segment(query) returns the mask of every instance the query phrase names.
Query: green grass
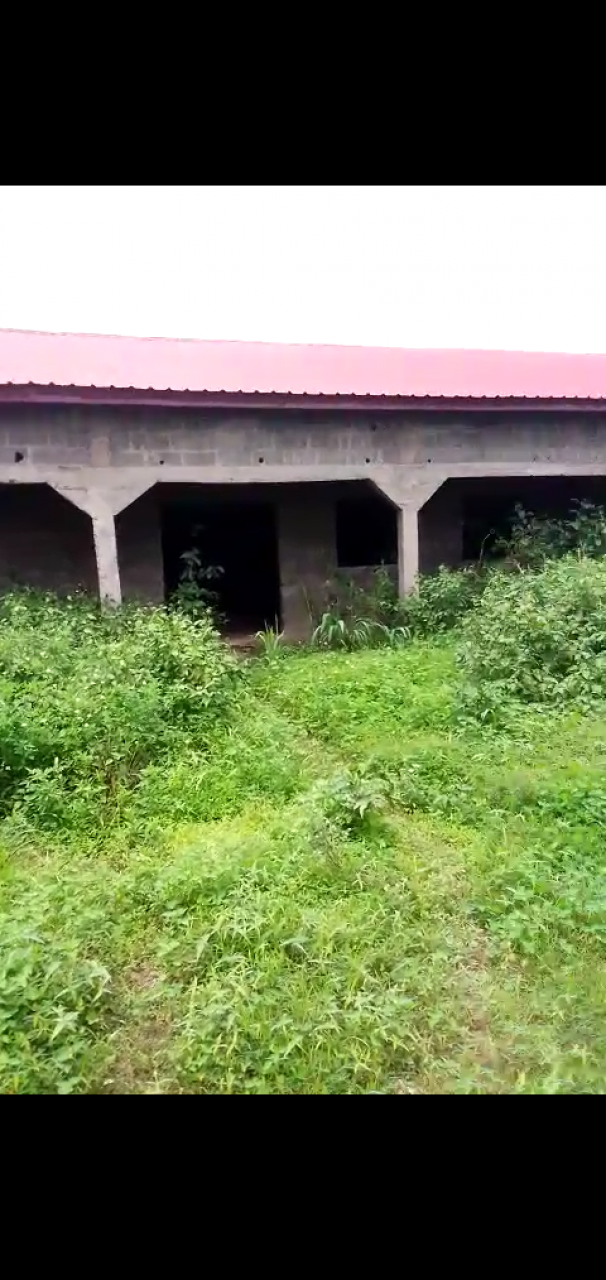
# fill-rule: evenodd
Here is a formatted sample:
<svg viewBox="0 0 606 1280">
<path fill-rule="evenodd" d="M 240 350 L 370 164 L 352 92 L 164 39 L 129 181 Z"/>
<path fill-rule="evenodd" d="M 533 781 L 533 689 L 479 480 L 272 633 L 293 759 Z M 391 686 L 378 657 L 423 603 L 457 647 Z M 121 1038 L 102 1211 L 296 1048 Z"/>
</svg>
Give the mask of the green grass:
<svg viewBox="0 0 606 1280">
<path fill-rule="evenodd" d="M 155 754 L 147 725 L 165 695 L 145 682 L 145 753 L 136 754 L 137 733 L 125 734 L 130 772 L 106 780 L 106 757 L 70 774 L 22 769 L 0 824 L 0 1092 L 441 1093 L 603 1093 L 606 1085 L 606 890 L 604 881 L 606 709 L 516 709 L 492 728 L 454 715 L 461 679 L 453 643 L 442 640 L 387 651 L 279 655 L 250 665 L 211 725 L 208 705 L 185 724 L 180 741 Z M 3 725 L 27 724 L 22 676 L 13 705 L 5 679 Z M 87 717 L 102 716 L 90 685 L 85 685 Z M 65 734 L 52 689 L 52 732 Z M 69 669 L 71 737 L 77 672 Z M 123 661 L 123 649 L 111 638 L 107 661 Z M 38 697 L 46 696 L 36 667 Z"/>
</svg>

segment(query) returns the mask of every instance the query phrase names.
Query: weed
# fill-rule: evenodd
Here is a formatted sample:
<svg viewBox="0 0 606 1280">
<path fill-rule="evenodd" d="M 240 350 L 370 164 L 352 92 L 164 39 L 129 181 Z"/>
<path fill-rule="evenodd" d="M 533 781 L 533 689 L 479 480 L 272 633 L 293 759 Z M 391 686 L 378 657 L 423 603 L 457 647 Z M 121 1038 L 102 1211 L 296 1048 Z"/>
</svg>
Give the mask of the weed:
<svg viewBox="0 0 606 1280">
<path fill-rule="evenodd" d="M 467 619 L 460 651 L 460 664 L 467 684 L 462 693 L 462 706 L 483 719 L 496 719 L 513 703 L 549 703 L 574 702 L 586 707 L 606 697 L 606 562 L 570 555 L 547 562 L 537 571 L 525 570 L 513 575 L 493 575 L 483 595 L 481 605 Z"/>
<path fill-rule="evenodd" d="M 325 615 L 310 653 L 283 648 L 276 630 L 258 641 L 269 661 L 238 663 L 216 633 L 208 611 L 105 609 L 80 597 L 63 602 L 21 591 L 0 599 L 0 1092 L 391 1093 L 602 1093 L 606 1074 L 604 834 L 606 830 L 606 570 L 584 525 L 584 550 L 543 557 L 516 572 L 438 573 L 400 604 L 379 580 L 371 606 Z"/>
<path fill-rule="evenodd" d="M 267 627 L 263 630 L 258 631 L 255 636 L 256 643 L 261 656 L 268 660 L 274 659 L 281 653 L 283 645 L 284 633 L 280 631 L 276 623 L 276 627 Z"/>
<path fill-rule="evenodd" d="M 326 611 L 312 634 L 311 642 L 313 648 L 353 650 L 384 646 L 395 648 L 407 641 L 409 634 L 404 626 L 391 626 L 371 618 L 356 618 L 348 619 Z"/>
<path fill-rule="evenodd" d="M 91 804 L 90 821 L 95 825 L 109 808 L 118 813 L 123 792 L 133 786 L 145 766 L 190 742 L 202 747 L 214 724 L 230 713 L 239 677 L 237 663 L 217 635 L 207 613 L 196 619 L 166 610 L 123 609 L 107 614 L 91 604 L 19 596 L 4 598 L 0 620 L 0 812 L 7 813 L 15 802 L 38 824 L 57 828 Z"/>
</svg>

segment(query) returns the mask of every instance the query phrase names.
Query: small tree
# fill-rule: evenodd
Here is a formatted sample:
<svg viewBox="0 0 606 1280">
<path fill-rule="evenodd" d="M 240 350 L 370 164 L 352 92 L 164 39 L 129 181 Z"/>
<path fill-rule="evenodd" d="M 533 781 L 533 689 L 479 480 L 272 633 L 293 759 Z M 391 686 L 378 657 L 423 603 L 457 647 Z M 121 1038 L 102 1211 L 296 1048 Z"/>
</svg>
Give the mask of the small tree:
<svg viewBox="0 0 606 1280">
<path fill-rule="evenodd" d="M 174 599 L 179 608 L 192 617 L 211 610 L 219 622 L 223 620 L 217 609 L 219 597 L 217 591 L 206 585 L 221 578 L 224 571 L 222 567 L 217 565 L 205 565 L 198 547 L 194 546 L 180 555 L 182 567 L 179 584 L 174 594 Z M 200 525 L 192 529 L 192 538 L 200 533 Z"/>
</svg>

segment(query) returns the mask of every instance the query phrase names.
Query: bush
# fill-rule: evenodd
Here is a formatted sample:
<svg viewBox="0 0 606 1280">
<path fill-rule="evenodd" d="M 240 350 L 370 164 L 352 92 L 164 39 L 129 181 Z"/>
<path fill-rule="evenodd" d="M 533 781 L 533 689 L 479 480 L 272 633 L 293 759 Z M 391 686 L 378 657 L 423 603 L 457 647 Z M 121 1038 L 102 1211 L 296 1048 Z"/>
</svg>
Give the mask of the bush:
<svg viewBox="0 0 606 1280">
<path fill-rule="evenodd" d="M 479 606 L 465 622 L 459 660 L 468 684 L 464 692 L 464 702 L 485 718 L 495 718 L 505 702 L 550 703 L 571 700 L 586 704 L 606 696 L 606 562 L 570 555 L 546 562 L 540 571 L 521 571 L 515 574 L 491 574 Z"/>
<path fill-rule="evenodd" d="M 399 646 L 408 639 L 448 632 L 457 626 L 482 595 L 489 571 L 474 568 L 452 569 L 441 567 L 437 572 L 419 577 L 416 590 L 404 599 L 399 599 L 396 586 L 385 566 L 374 570 L 372 586 L 366 590 L 351 582 L 345 582 L 339 597 L 323 615 L 312 636 L 312 647 L 351 650 Z"/>
<path fill-rule="evenodd" d="M 145 766 L 190 743 L 199 749 L 231 704 L 238 666 L 230 651 L 223 646 L 207 614 L 195 620 L 164 608 L 105 610 L 86 600 L 63 601 L 19 592 L 0 602 L 0 813 L 6 813 L 21 789 L 22 803 L 52 826 L 64 826 L 76 786 L 85 809 L 87 802 L 117 801 L 122 789 L 132 787 Z"/>
<path fill-rule="evenodd" d="M 573 502 L 569 514 L 564 518 L 541 517 L 517 505 L 510 537 L 497 545 L 520 567 L 540 568 L 547 560 L 559 558 L 576 551 L 586 557 L 593 558 L 606 554 L 606 509 L 587 500 Z"/>
<path fill-rule="evenodd" d="M 415 637 L 421 638 L 434 634 L 447 632 L 458 626 L 462 620 L 476 605 L 484 592 L 489 576 L 489 571 L 474 568 L 452 569 L 442 566 L 437 572 L 419 577 L 416 591 L 399 602 L 399 613 L 401 621 Z"/>
</svg>

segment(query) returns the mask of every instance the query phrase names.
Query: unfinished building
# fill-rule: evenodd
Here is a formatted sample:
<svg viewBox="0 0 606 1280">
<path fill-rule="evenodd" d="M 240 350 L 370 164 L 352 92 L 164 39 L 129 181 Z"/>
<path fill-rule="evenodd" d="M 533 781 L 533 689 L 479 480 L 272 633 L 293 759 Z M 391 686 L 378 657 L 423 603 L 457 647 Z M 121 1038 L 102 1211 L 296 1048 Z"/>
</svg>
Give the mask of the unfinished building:
<svg viewBox="0 0 606 1280">
<path fill-rule="evenodd" d="M 606 356 L 543 355 L 530 353 L 417 351 L 125 338 L 4 331 L 0 333 L 0 588 L 27 584 L 65 592 L 83 588 L 110 600 L 164 601 L 178 585 L 185 554 L 195 548 L 204 564 L 221 570 L 213 584 L 228 628 L 246 632 L 277 623 L 291 637 L 303 636 L 344 573 L 362 582 L 375 565 L 390 565 L 402 594 L 412 590 L 418 573 L 474 559 L 511 520 L 516 503 L 551 514 L 568 509 L 573 498 L 606 499 Z"/>
</svg>

